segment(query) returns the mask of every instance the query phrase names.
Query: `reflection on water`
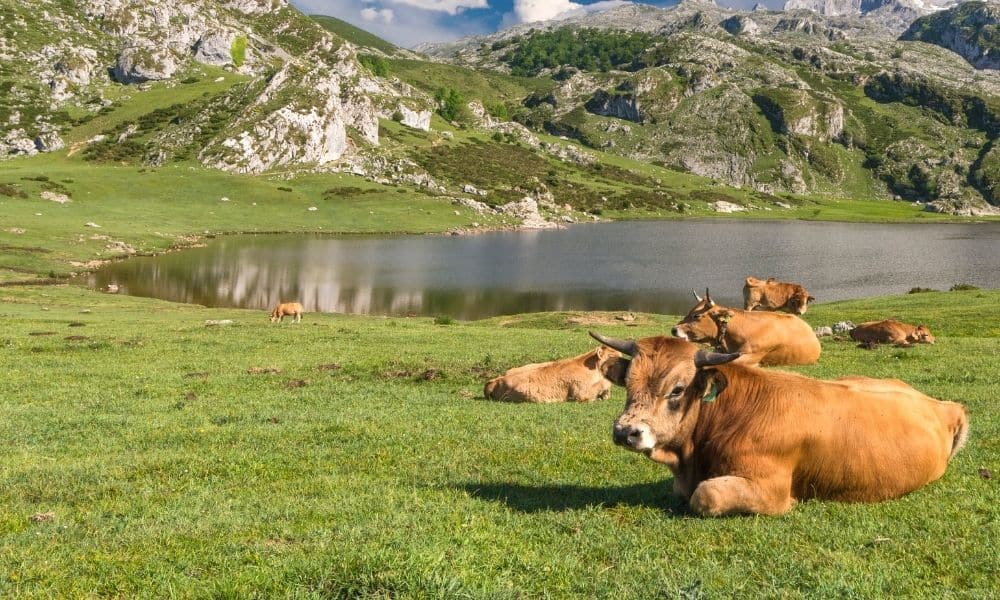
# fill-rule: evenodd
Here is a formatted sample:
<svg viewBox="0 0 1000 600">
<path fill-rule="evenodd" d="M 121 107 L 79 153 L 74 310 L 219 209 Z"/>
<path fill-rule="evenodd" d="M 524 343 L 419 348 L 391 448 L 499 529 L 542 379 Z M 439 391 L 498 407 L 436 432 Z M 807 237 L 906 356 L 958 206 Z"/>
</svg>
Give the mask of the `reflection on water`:
<svg viewBox="0 0 1000 600">
<path fill-rule="evenodd" d="M 675 314 L 685 312 L 692 304 L 691 288 L 712 287 L 714 297 L 725 303 L 740 304 L 743 278 L 750 274 L 801 282 L 821 301 L 905 292 L 915 286 L 943 289 L 960 282 L 987 287 L 1000 287 L 1000 224 L 940 225 L 894 225 L 788 222 L 682 221 L 585 225 L 557 231 L 500 233 L 463 237 L 439 236 L 241 236 L 216 239 L 208 247 L 115 263 L 88 277 L 88 284 L 99 288 L 115 282 L 123 293 L 206 305 L 265 309 L 279 301 L 298 300 L 310 311 L 392 315 L 448 315 L 463 319 L 547 310 L 632 310 Z"/>
</svg>

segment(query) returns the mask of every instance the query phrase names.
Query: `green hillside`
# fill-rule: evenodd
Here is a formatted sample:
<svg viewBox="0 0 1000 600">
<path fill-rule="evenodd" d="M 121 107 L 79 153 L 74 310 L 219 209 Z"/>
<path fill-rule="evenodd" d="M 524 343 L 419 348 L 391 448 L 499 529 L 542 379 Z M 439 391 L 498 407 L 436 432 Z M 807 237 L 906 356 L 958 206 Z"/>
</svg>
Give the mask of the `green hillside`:
<svg viewBox="0 0 1000 600">
<path fill-rule="evenodd" d="M 389 55 L 397 53 L 400 49 L 393 44 L 375 35 L 338 18 L 326 15 L 310 15 L 310 17 L 328 31 L 350 42 L 363 49 L 375 49 Z"/>
</svg>

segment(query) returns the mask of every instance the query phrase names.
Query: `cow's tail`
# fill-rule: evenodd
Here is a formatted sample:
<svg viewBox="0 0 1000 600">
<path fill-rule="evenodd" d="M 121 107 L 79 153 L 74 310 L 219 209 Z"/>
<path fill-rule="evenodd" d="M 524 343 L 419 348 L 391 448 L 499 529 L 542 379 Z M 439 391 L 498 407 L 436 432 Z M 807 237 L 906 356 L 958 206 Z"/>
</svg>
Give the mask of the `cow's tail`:
<svg viewBox="0 0 1000 600">
<path fill-rule="evenodd" d="M 953 457 L 967 442 L 969 431 L 969 421 L 967 413 L 964 407 L 960 405 L 957 407 L 958 413 L 958 417 L 954 425 L 955 429 L 953 436 L 952 447 L 949 455 L 949 459 Z"/>
</svg>

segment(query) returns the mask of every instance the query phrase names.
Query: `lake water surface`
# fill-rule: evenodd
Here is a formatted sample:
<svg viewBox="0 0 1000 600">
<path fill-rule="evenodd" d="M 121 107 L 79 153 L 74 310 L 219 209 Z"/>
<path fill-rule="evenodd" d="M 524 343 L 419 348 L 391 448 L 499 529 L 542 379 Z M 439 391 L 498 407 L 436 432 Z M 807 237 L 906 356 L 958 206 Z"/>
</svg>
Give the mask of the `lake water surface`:
<svg viewBox="0 0 1000 600">
<path fill-rule="evenodd" d="M 690 290 L 710 287 L 715 300 L 742 307 L 742 284 L 747 274 L 802 283 L 821 301 L 903 293 L 916 286 L 945 289 L 958 282 L 1000 288 L 1000 223 L 957 225 L 914 225 L 690 220 L 579 225 L 562 230 L 493 233 L 470 236 L 346 236 L 274 235 L 222 237 L 205 247 L 114 263 L 87 277 L 89 286 L 119 285 L 122 293 L 218 307 L 267 308 L 279 301 L 301 300 L 308 311 L 393 315 L 448 315 L 462 320 L 534 311 L 565 310 L 631 310 L 683 315 L 694 302 Z"/>
</svg>

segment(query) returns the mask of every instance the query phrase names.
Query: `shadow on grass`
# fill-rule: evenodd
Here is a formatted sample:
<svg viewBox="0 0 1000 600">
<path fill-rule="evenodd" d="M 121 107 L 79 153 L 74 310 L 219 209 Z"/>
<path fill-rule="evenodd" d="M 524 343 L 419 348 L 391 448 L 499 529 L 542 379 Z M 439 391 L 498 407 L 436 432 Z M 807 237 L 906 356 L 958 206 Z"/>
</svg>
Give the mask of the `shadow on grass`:
<svg viewBox="0 0 1000 600">
<path fill-rule="evenodd" d="M 621 486 L 599 487 L 571 485 L 528 485 L 513 483 L 502 483 L 472 482 L 457 486 L 476 498 L 501 502 L 516 510 L 529 513 L 544 511 L 565 511 L 596 507 L 635 506 L 657 508 L 669 513 L 684 514 L 688 512 L 686 504 L 672 492 L 671 479 L 658 482 Z"/>
</svg>

